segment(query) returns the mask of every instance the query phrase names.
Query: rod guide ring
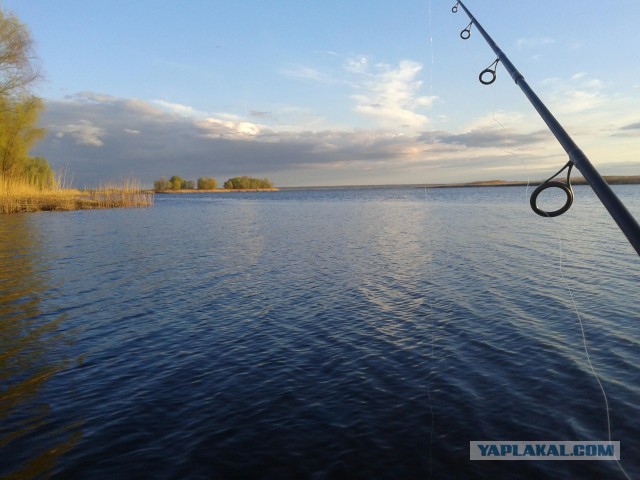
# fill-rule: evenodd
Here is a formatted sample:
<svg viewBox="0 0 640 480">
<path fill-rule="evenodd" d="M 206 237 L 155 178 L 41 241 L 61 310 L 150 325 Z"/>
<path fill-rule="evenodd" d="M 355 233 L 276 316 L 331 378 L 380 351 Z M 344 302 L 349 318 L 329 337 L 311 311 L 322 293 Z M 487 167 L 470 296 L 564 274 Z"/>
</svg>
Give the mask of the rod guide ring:
<svg viewBox="0 0 640 480">
<path fill-rule="evenodd" d="M 572 205 L 574 197 L 573 190 L 569 184 L 559 181 L 546 181 L 537 187 L 533 192 L 530 198 L 530 205 L 533 211 L 538 215 L 544 217 L 555 217 L 561 215 L 567 211 Z M 558 188 L 564 191 L 566 195 L 566 202 L 561 208 L 551 211 L 546 211 L 539 208 L 537 204 L 538 195 L 548 188 Z"/>
<path fill-rule="evenodd" d="M 492 68 L 488 68 L 484 70 L 479 74 L 479 80 L 482 84 L 487 85 L 489 85 L 495 82 L 496 78 L 496 71 L 491 69 Z M 486 79 L 485 78 L 487 74 L 490 74 L 491 76 L 488 80 Z"/>
</svg>

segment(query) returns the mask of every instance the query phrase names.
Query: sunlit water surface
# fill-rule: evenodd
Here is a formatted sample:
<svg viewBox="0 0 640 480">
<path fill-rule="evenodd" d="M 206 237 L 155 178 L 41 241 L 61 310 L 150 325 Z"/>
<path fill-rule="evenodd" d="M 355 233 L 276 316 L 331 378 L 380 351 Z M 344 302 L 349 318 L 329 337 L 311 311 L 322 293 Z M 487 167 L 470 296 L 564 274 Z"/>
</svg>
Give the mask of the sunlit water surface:
<svg viewBox="0 0 640 480">
<path fill-rule="evenodd" d="M 470 462 L 470 440 L 609 440 L 604 399 L 586 359 L 578 314 L 583 322 L 591 359 L 608 396 L 612 439 L 622 442 L 622 465 L 632 478 L 640 478 L 640 260 L 587 187 L 577 187 L 574 207 L 565 216 L 544 220 L 529 211 L 526 188 L 412 189 L 372 189 L 157 197 L 154 208 L 2 216 L 0 229 L 0 477 L 76 479 L 375 478 L 624 478 L 615 462 L 578 461 Z M 615 188 L 631 211 L 640 217 L 640 186 Z"/>
</svg>

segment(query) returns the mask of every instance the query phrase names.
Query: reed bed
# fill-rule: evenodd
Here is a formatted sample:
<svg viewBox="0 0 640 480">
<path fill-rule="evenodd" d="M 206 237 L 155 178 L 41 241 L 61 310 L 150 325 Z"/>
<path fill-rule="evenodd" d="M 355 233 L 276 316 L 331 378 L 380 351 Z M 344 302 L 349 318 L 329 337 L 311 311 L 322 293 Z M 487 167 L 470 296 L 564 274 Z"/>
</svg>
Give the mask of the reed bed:
<svg viewBox="0 0 640 480">
<path fill-rule="evenodd" d="M 87 208 L 122 208 L 143 207 L 152 206 L 154 202 L 154 194 L 148 191 L 144 191 L 137 180 L 125 179 L 120 184 L 109 183 L 103 184 L 96 190 L 87 190 L 88 198 L 83 198 L 83 202 L 89 202 L 92 206 Z"/>
<path fill-rule="evenodd" d="M 57 181 L 52 185 L 46 188 L 39 188 L 25 181 L 15 180 L 7 180 L 0 177 L 0 213 L 34 212 L 45 211 L 64 211 L 90 209 L 123 208 L 142 207 L 152 206 L 154 202 L 154 194 L 141 189 L 139 182 L 132 180 L 124 180 L 119 184 L 111 183 L 100 185 L 98 189 L 84 190 L 65 188 L 64 181 Z"/>
</svg>

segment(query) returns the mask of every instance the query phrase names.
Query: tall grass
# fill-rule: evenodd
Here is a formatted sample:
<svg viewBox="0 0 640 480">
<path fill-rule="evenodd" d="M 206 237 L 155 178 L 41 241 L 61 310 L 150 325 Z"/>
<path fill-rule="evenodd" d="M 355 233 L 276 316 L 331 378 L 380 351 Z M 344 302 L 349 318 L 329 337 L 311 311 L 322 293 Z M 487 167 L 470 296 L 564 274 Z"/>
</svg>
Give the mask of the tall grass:
<svg viewBox="0 0 640 480">
<path fill-rule="evenodd" d="M 124 208 L 152 206 L 154 201 L 154 194 L 141 190 L 140 182 L 134 179 L 123 179 L 119 184 L 109 183 L 101 184 L 97 190 L 87 190 L 88 199 L 83 200 L 90 202 L 93 206 L 88 208 Z"/>
<path fill-rule="evenodd" d="M 23 178 L 5 178 L 0 175 L 0 213 L 32 212 L 43 211 L 64 211 L 86 209 L 145 207 L 153 205 L 154 199 L 153 193 L 143 192 L 138 181 L 124 178 L 120 184 L 107 183 L 94 190 L 80 190 L 69 188 L 70 182 L 69 177 L 59 172 L 48 185 L 39 185 Z"/>
</svg>

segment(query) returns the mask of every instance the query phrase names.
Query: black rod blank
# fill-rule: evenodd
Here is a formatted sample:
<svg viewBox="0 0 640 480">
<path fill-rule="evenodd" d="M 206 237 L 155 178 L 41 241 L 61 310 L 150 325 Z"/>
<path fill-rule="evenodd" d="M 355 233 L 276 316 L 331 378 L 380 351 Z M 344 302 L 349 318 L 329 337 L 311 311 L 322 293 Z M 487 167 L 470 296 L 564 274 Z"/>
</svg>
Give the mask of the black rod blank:
<svg viewBox="0 0 640 480">
<path fill-rule="evenodd" d="M 536 110 L 568 155 L 571 161 L 581 173 L 638 254 L 640 256 L 640 226 L 635 219 L 615 194 L 586 156 L 527 83 L 523 76 L 516 68 L 505 54 L 462 2 L 458 0 L 457 4 L 463 9 L 471 21 L 468 30 L 474 25 L 497 56 L 497 60 L 503 64 L 505 68 Z"/>
</svg>

